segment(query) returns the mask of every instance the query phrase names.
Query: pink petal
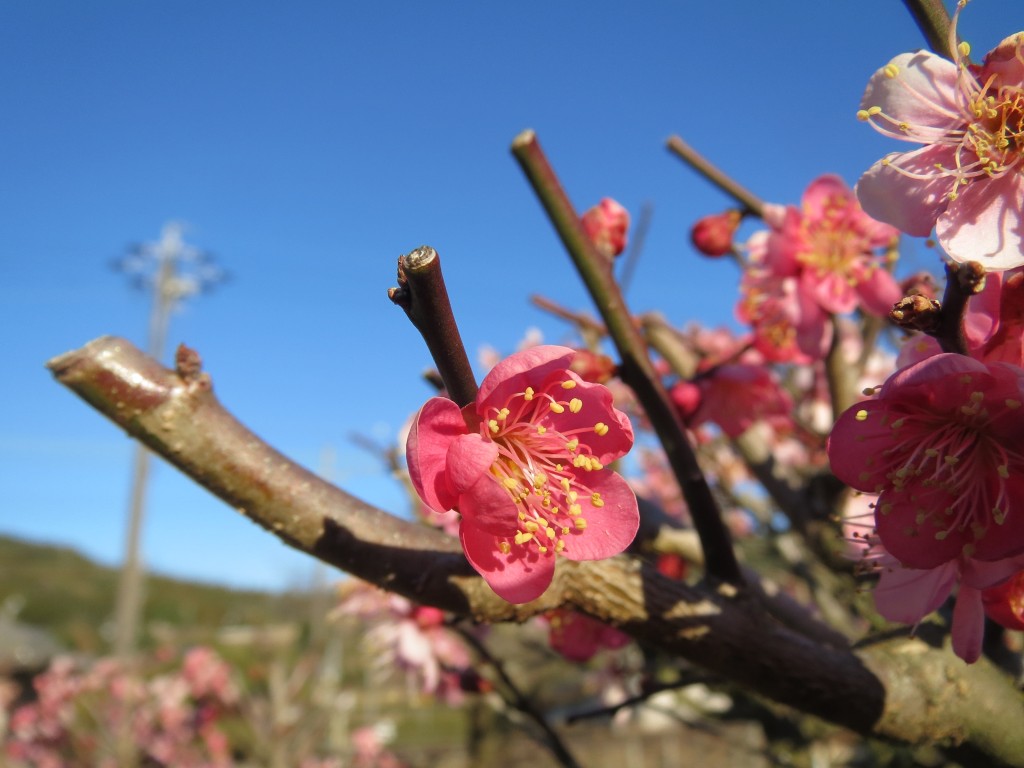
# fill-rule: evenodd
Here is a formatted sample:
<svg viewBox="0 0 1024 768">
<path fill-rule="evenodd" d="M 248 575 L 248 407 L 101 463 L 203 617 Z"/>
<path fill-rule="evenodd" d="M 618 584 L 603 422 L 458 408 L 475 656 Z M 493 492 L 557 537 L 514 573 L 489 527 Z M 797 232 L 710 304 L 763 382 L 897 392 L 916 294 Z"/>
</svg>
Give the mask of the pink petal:
<svg viewBox="0 0 1024 768">
<path fill-rule="evenodd" d="M 467 434 L 467 428 L 460 409 L 454 402 L 445 398 L 436 397 L 427 401 L 415 418 L 407 440 L 406 453 L 411 482 L 426 505 L 435 511 L 444 512 L 455 508 L 457 498 L 448 486 L 446 476 L 446 464 L 448 448 L 458 437 Z"/>
<path fill-rule="evenodd" d="M 511 537 L 517 530 L 519 509 L 508 490 L 489 472 L 479 476 L 479 480 L 458 497 L 458 507 L 464 522 L 468 520 L 475 528 L 488 532 L 494 536 Z"/>
<path fill-rule="evenodd" d="M 833 271 L 828 271 L 821 273 L 814 269 L 804 269 L 800 276 L 800 290 L 826 311 L 841 314 L 852 312 L 857 306 L 857 295 L 846 274 Z"/>
<path fill-rule="evenodd" d="M 981 592 L 965 585 L 961 584 L 952 616 L 952 642 L 954 653 L 968 664 L 974 663 L 980 657 L 984 633 L 985 618 Z"/>
<path fill-rule="evenodd" d="M 632 427 L 627 416 L 613 407 L 613 397 L 611 391 L 603 385 L 584 381 L 571 370 L 554 374 L 560 380 L 570 379 L 576 382 L 576 387 L 564 391 L 566 398 L 578 398 L 583 405 L 576 414 L 567 408 L 561 415 L 552 413 L 545 417 L 545 423 L 552 425 L 564 434 L 578 437 L 581 444 L 588 446 L 595 457 L 604 465 L 626 454 L 632 446 L 634 437 Z M 600 422 L 610 427 L 603 436 L 596 433 L 593 427 Z"/>
<path fill-rule="evenodd" d="M 950 257 L 959 262 L 974 260 L 991 270 L 1004 270 L 1024 265 L 1024 175 L 1019 166 L 997 177 L 975 179 L 961 189 L 958 196 L 938 218 L 936 225 L 936 237 Z"/>
<path fill-rule="evenodd" d="M 623 552 L 634 539 L 639 525 L 639 515 L 635 494 L 623 478 L 613 471 L 582 473 L 582 478 L 592 491 L 600 493 L 605 505 L 595 508 L 588 497 L 580 495 L 579 502 L 582 508 L 581 517 L 587 521 L 586 530 L 575 531 L 562 539 L 567 543 L 562 554 L 570 560 L 594 560 L 606 558 Z"/>
<path fill-rule="evenodd" d="M 826 443 L 826 450 L 833 473 L 844 483 L 852 488 L 868 493 L 876 493 L 887 484 L 886 477 L 889 467 L 884 461 L 880 461 L 884 451 L 892 445 L 892 430 L 889 425 L 893 419 L 886 403 L 873 400 L 858 404 L 845 411 L 836 422 Z"/>
<path fill-rule="evenodd" d="M 949 204 L 947 194 L 954 186 L 950 179 L 936 175 L 935 164 L 942 163 L 948 167 L 953 160 L 953 149 L 943 145 L 929 145 L 911 152 L 890 154 L 882 161 L 877 162 L 861 177 L 856 186 L 856 194 L 863 209 L 869 216 L 891 225 L 908 234 L 922 237 L 930 234 L 936 220 Z M 896 164 L 909 172 L 935 175 L 934 178 L 924 179 L 911 178 L 897 171 L 891 164 Z"/>
<path fill-rule="evenodd" d="M 552 552 L 543 557 L 533 548 L 526 550 L 520 547 L 513 547 L 513 551 L 505 556 L 498 551 L 498 538 L 480 530 L 464 519 L 460 531 L 460 538 L 466 557 L 475 570 L 481 575 L 498 596 L 513 604 L 526 603 L 542 595 L 550 584 L 554 573 L 554 558 Z"/>
<path fill-rule="evenodd" d="M 999 584 L 1020 571 L 1024 570 L 1024 554 L 994 562 L 987 562 L 970 559 L 966 560 L 962 568 L 961 581 L 971 587 L 977 589 L 985 589 Z"/>
<path fill-rule="evenodd" d="M 542 345 L 515 353 L 496 365 L 481 383 L 476 399 L 478 413 L 488 405 L 493 404 L 498 408 L 502 407 L 513 394 L 523 391 L 528 386 L 544 380 L 555 371 L 567 369 L 575 353 L 571 348 L 551 345 Z"/>
<path fill-rule="evenodd" d="M 802 196 L 801 205 L 804 216 L 815 220 L 823 218 L 829 208 L 843 205 L 852 199 L 852 192 L 844 180 L 836 174 L 826 174 L 812 181 Z"/>
<path fill-rule="evenodd" d="M 497 459 L 499 452 L 498 446 L 492 441 L 488 440 L 477 434 L 466 434 L 458 437 L 450 443 L 446 456 L 446 466 L 449 486 L 455 494 L 462 494 L 475 484 Z"/>
<path fill-rule="evenodd" d="M 980 82 L 987 82 L 990 75 L 996 75 L 1003 84 L 1012 85 L 1024 82 L 1024 62 L 1019 55 L 1020 47 L 1020 32 L 1004 39 L 986 55 L 982 69 L 978 78 Z"/>
<path fill-rule="evenodd" d="M 914 625 L 942 605 L 950 593 L 957 576 L 956 562 L 949 562 L 937 568 L 924 570 L 899 567 L 882 571 L 879 582 L 874 591 L 875 604 L 879 614 L 889 621 Z"/>
<path fill-rule="evenodd" d="M 903 292 L 893 276 L 885 269 L 878 268 L 871 270 L 869 277 L 858 284 L 856 290 L 862 306 L 867 313 L 886 318 L 893 307 L 903 296 Z"/>
<path fill-rule="evenodd" d="M 965 122 L 958 101 L 957 66 L 952 61 L 926 51 L 899 54 L 884 68 L 877 71 L 870 79 L 861 102 L 862 108 L 867 110 L 877 106 L 889 117 L 910 125 L 938 129 L 950 129 Z M 895 77 L 890 77 L 884 73 L 894 66 L 899 74 Z M 886 126 L 879 119 L 879 125 Z M 911 135 L 910 140 L 918 140 Z"/>
</svg>

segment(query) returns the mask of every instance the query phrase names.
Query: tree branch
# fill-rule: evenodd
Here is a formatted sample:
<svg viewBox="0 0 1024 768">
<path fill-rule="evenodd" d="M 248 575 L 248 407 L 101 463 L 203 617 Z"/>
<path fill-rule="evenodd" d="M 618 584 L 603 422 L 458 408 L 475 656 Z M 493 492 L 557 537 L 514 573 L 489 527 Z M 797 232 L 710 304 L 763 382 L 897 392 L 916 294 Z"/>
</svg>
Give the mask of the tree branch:
<svg viewBox="0 0 1024 768">
<path fill-rule="evenodd" d="M 932 51 L 939 55 L 953 60 L 955 57 L 950 45 L 950 32 L 951 20 L 942 0 L 903 0 L 906 6 L 920 29 Z"/>
<path fill-rule="evenodd" d="M 985 660 L 967 667 L 948 648 L 934 649 L 921 640 L 900 638 L 871 646 L 859 654 L 821 646 L 779 625 L 728 584 L 716 590 L 691 586 L 664 577 L 625 555 L 599 562 L 560 562 L 553 586 L 538 601 L 518 607 L 505 602 L 492 593 L 464 560 L 457 542 L 441 532 L 398 519 L 339 490 L 270 448 L 220 406 L 194 352 L 179 347 L 177 371 L 168 370 L 123 339 L 104 337 L 48 363 L 57 380 L 224 501 L 295 548 L 412 600 L 487 622 L 518 620 L 558 607 L 570 607 L 618 627 L 642 641 L 685 658 L 762 695 L 860 732 L 912 743 L 973 744 L 993 760 L 1024 767 L 1024 717 L 1020 697 L 1009 681 Z"/>
</svg>

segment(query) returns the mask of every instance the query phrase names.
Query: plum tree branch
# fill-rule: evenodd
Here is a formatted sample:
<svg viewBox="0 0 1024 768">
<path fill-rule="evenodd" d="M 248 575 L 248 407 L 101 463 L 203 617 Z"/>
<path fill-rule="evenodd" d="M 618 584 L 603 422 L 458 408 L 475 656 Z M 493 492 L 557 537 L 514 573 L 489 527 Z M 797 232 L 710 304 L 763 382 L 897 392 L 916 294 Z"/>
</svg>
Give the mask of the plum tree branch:
<svg viewBox="0 0 1024 768">
<path fill-rule="evenodd" d="M 967 667 L 948 650 L 903 637 L 873 645 L 857 653 L 820 645 L 780 625 L 728 584 L 715 590 L 670 580 L 633 558 L 622 556 L 599 562 L 561 562 L 552 587 L 535 602 L 517 607 L 500 600 L 468 566 L 456 541 L 441 532 L 398 519 L 355 498 L 285 458 L 232 417 L 215 398 L 209 376 L 201 372 L 197 354 L 183 347 L 178 349 L 176 370 L 168 370 L 123 339 L 104 337 L 51 360 L 48 365 L 58 381 L 208 490 L 291 546 L 396 593 L 483 622 L 519 621 L 554 607 L 570 607 L 618 627 L 642 641 L 685 658 L 766 697 L 866 734 L 912 743 L 971 744 L 997 763 L 1024 767 L 1024 707 L 1011 682 L 985 660 Z"/>
</svg>

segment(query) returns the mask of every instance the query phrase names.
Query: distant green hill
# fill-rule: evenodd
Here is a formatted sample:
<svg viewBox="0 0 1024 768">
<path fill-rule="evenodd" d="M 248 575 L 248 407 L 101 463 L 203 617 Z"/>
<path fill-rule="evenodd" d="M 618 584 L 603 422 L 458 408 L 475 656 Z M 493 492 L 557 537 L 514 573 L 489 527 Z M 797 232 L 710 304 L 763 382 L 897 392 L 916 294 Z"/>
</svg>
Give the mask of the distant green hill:
<svg viewBox="0 0 1024 768">
<path fill-rule="evenodd" d="M 0 606 L 10 598 L 24 604 L 17 616 L 19 621 L 46 629 L 66 648 L 91 653 L 106 651 L 109 647 L 107 626 L 113 617 L 117 588 L 118 570 L 97 564 L 70 548 L 40 544 L 0 535 Z M 156 622 L 180 627 L 213 629 L 228 624 L 261 625 L 270 622 L 309 619 L 311 595 L 305 594 L 280 594 L 224 588 L 151 575 L 146 579 L 144 625 Z"/>
</svg>

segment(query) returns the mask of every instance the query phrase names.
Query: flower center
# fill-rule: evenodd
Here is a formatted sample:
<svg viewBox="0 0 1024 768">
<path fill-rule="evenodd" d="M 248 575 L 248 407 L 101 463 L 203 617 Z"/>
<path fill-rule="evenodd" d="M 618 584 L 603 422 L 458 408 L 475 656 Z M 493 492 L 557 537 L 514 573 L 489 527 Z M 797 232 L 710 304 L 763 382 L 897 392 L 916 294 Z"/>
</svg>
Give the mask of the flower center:
<svg viewBox="0 0 1024 768">
<path fill-rule="evenodd" d="M 907 529 L 907 536 L 923 531 L 926 521 L 936 540 L 944 540 L 955 531 L 961 531 L 976 541 L 984 536 L 992 523 L 1000 526 L 1005 520 L 1009 502 L 1006 481 L 1010 476 L 1010 465 L 1019 463 L 1022 457 L 1005 449 L 990 433 L 989 426 L 1007 412 L 1022 406 L 1019 401 L 1007 399 L 1001 404 L 992 402 L 982 391 L 971 390 L 955 411 L 937 414 L 933 411 L 907 413 L 890 422 L 895 443 L 883 452 L 883 459 L 891 469 L 886 475 L 890 485 L 877 510 L 882 515 L 890 514 L 893 506 L 892 495 L 907 494 L 915 505 L 915 528 Z M 967 543 L 963 554 L 971 556 L 974 545 Z M 960 381 L 969 387 L 971 377 L 965 374 Z M 923 488 L 926 498 L 919 499 Z"/>
<path fill-rule="evenodd" d="M 592 453 L 585 441 L 588 434 L 606 435 L 610 426 L 600 421 L 584 427 L 568 427 L 563 422 L 579 423 L 576 415 L 582 412 L 585 403 L 579 398 L 569 396 L 578 383 L 571 378 L 552 383 L 538 393 L 530 387 L 511 396 L 503 408 L 492 407 L 480 431 L 498 446 L 499 454 L 490 471 L 508 492 L 519 510 L 516 534 L 498 541 L 498 549 L 508 555 L 514 547 L 535 548 L 540 554 L 565 551 L 567 537 L 581 534 L 587 527 L 582 501 L 597 509 L 604 505 L 604 498 L 581 481 L 581 475 L 604 468 Z"/>
</svg>

